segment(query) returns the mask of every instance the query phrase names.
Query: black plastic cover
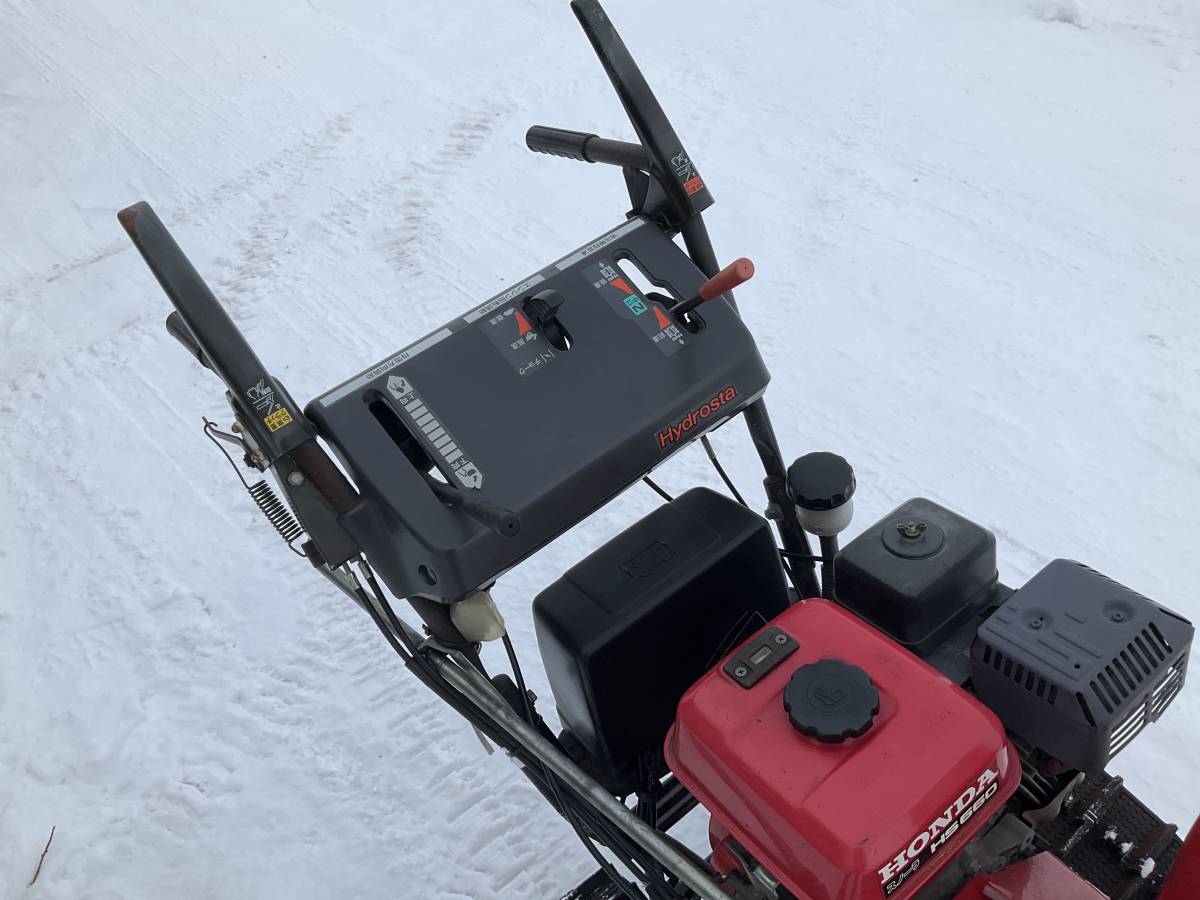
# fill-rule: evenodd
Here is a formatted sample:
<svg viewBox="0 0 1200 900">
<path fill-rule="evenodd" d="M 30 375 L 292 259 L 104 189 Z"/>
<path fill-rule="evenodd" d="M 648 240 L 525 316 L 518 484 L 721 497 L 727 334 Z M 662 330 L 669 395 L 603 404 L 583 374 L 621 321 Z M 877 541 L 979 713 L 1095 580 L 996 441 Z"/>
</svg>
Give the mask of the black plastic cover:
<svg viewBox="0 0 1200 900">
<path fill-rule="evenodd" d="M 641 295 L 620 269 L 620 260 L 631 257 L 655 285 L 679 298 L 692 297 L 706 278 L 682 250 L 654 224 L 635 217 L 309 403 L 305 411 L 351 475 L 365 502 L 341 520 L 393 594 L 453 601 L 486 584 L 620 492 L 687 443 L 760 397 L 770 379 L 750 333 L 727 302 L 719 298 L 703 306 L 704 328 L 694 333 L 676 324 L 660 301 Z M 433 467 L 448 484 L 519 518 L 519 532 L 507 537 L 438 499 L 424 474 Z M 563 298 L 554 318 L 570 342 L 566 350 L 531 322 L 522 302 L 546 290 Z M 403 303 L 397 303 L 397 320 L 403 322 Z"/>
<path fill-rule="evenodd" d="M 928 499 L 915 498 L 905 502 L 846 545 L 835 559 L 835 579 L 838 602 L 918 655 L 926 656 L 993 597 L 997 582 L 996 542 L 992 532 Z"/>
<path fill-rule="evenodd" d="M 786 608 L 788 599 L 776 545 L 766 520 L 713 490 L 695 487 L 649 514 L 576 565 L 536 597 L 532 611 L 541 654 L 562 722 L 588 751 L 601 782 L 618 794 L 637 786 L 638 773 L 662 774 L 661 747 L 683 692 L 743 638 Z"/>
<path fill-rule="evenodd" d="M 971 652 L 971 679 L 974 693 L 998 715 L 1007 728 L 1072 769 L 1099 773 L 1113 756 L 1130 743 L 1145 726 L 1158 718 L 1182 688 L 1194 628 L 1187 620 L 1080 563 L 1061 559 L 1052 562 L 1014 593 L 980 627 Z"/>
</svg>

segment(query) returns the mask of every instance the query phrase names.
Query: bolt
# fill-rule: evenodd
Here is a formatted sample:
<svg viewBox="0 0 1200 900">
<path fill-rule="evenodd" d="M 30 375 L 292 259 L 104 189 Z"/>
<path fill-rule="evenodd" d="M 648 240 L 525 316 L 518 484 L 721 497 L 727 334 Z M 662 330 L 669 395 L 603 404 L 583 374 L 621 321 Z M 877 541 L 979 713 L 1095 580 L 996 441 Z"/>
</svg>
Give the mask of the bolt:
<svg viewBox="0 0 1200 900">
<path fill-rule="evenodd" d="M 781 633 L 776 635 L 774 639 L 776 644 L 783 645 L 787 644 L 788 640 L 787 636 Z"/>
<path fill-rule="evenodd" d="M 734 675 L 739 678 L 744 678 L 749 674 L 749 670 L 744 666 L 739 666 L 734 669 Z"/>
<path fill-rule="evenodd" d="M 256 463 L 264 462 L 266 458 L 262 451 L 256 450 L 250 454 L 251 460 Z"/>
<path fill-rule="evenodd" d="M 236 420 L 231 424 L 231 431 L 234 433 L 241 433 L 244 429 L 240 421 Z"/>
<path fill-rule="evenodd" d="M 305 483 L 305 477 L 301 471 L 297 470 L 294 470 L 287 475 L 287 480 L 289 484 L 295 487 L 299 487 Z"/>
<path fill-rule="evenodd" d="M 902 538 L 913 540 L 920 538 L 927 528 L 926 523 L 918 521 L 910 521 L 897 524 L 897 529 Z"/>
</svg>

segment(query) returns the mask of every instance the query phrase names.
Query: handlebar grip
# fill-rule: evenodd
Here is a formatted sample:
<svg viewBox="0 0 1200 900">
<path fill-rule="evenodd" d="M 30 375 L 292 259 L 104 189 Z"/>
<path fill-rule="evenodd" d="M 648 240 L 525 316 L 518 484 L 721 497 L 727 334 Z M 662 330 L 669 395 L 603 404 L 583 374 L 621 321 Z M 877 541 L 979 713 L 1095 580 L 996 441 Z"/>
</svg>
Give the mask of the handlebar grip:
<svg viewBox="0 0 1200 900">
<path fill-rule="evenodd" d="M 585 153 L 585 148 L 588 141 L 597 135 L 545 126 L 536 125 L 529 128 L 526 134 L 526 143 L 528 148 L 534 151 L 592 163 Z"/>
<path fill-rule="evenodd" d="M 533 126 L 526 132 L 527 147 L 535 151 L 591 163 L 600 163 L 645 171 L 650 170 L 650 158 L 644 147 L 639 144 L 608 139 L 592 134 L 544 126 Z"/>
</svg>

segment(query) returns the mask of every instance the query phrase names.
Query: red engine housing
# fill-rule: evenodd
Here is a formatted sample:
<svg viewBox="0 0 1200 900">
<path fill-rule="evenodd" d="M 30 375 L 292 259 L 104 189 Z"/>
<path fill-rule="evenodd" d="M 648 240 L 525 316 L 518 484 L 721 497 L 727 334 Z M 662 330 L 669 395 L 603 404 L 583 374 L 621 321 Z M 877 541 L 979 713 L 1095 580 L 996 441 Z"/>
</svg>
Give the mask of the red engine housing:
<svg viewBox="0 0 1200 900">
<path fill-rule="evenodd" d="M 794 638 L 799 646 L 750 688 L 743 687 L 718 665 L 684 694 L 664 749 L 672 770 L 723 827 L 711 829 L 717 845 L 726 832 L 798 897 L 804 900 L 844 900 L 879 897 L 903 900 L 918 891 L 1002 806 L 1020 781 L 1019 761 L 998 719 L 982 704 L 925 663 L 844 610 L 825 600 L 810 600 L 787 609 L 770 624 Z M 879 710 L 864 735 L 826 744 L 797 731 L 783 705 L 783 693 L 793 673 L 807 664 L 831 657 L 864 669 L 879 695 Z M 742 646 L 753 651 L 767 639 L 761 631 Z M 729 859 L 728 847 L 714 846 L 714 859 Z"/>
</svg>

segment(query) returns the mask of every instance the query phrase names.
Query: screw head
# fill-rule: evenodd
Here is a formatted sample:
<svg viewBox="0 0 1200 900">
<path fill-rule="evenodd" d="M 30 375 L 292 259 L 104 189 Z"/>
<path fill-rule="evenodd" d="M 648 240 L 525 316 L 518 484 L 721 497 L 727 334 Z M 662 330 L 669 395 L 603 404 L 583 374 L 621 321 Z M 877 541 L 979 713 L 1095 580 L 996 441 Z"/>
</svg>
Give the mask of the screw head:
<svg viewBox="0 0 1200 900">
<path fill-rule="evenodd" d="M 903 538 L 912 540 L 919 539 L 927 529 L 927 523 L 915 520 L 909 521 L 900 523 L 896 526 L 899 533 Z"/>
<path fill-rule="evenodd" d="M 305 476 L 298 470 L 294 470 L 287 475 L 287 480 L 290 485 L 297 487 L 303 485 L 305 482 Z"/>
<path fill-rule="evenodd" d="M 784 634 L 777 634 L 774 639 L 775 643 L 781 645 L 785 645 L 788 641 L 788 637 Z"/>
<path fill-rule="evenodd" d="M 739 666 L 734 669 L 735 676 L 741 678 L 745 677 L 749 674 L 749 670 L 744 666 Z"/>
</svg>

